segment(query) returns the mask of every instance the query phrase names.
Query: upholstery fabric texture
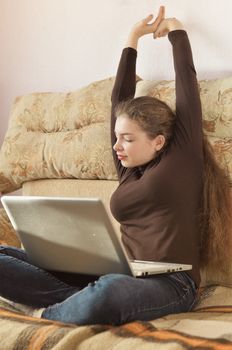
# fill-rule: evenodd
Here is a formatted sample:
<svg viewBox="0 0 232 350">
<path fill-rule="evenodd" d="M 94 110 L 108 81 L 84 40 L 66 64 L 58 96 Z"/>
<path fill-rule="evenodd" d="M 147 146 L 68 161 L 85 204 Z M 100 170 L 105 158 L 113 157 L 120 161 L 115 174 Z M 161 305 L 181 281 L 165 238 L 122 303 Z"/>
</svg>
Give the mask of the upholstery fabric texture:
<svg viewBox="0 0 232 350">
<path fill-rule="evenodd" d="M 18 308 L 5 300 L 0 298 L 0 330 L 1 348 L 5 350 L 18 349 L 23 349 L 27 350 L 34 349 L 43 350 L 41 349 L 66 350 L 75 349 L 86 350 L 93 349 L 100 350 L 105 349 L 132 350 L 136 349 L 145 350 L 182 350 L 186 349 L 228 350 L 232 348 L 232 330 L 231 326 L 232 318 L 232 295 L 231 288 L 215 287 L 203 289 L 197 306 L 193 312 L 169 315 L 159 319 L 148 322 L 133 322 L 117 327 L 97 325 L 95 326 L 84 326 L 80 327 L 70 324 L 65 324 L 27 316 L 23 312 L 22 308 Z"/>
<path fill-rule="evenodd" d="M 22 246 L 20 240 L 13 227 L 9 219 L 7 214 L 3 208 L 0 208 L 0 245 L 8 245 L 18 247 Z"/>
<path fill-rule="evenodd" d="M 216 157 L 220 165 L 228 170 L 231 183 L 232 185 L 232 132 L 231 134 L 232 126 L 232 77 L 222 79 L 206 80 L 199 81 L 199 88 L 202 105 L 203 119 L 203 129 L 213 147 Z M 155 97 L 167 103 L 175 113 L 175 85 L 174 81 L 149 81 L 143 80 L 137 83 L 136 96 L 148 95 Z"/>
<path fill-rule="evenodd" d="M 0 154 L 0 192 L 5 193 L 20 188 L 23 182 L 43 178 L 54 178 L 117 179 L 113 166 L 111 155 L 109 135 L 110 95 L 114 80 L 111 78 L 97 82 L 75 92 L 67 93 L 34 93 L 16 98 L 12 108 L 8 129 Z"/>
<path fill-rule="evenodd" d="M 113 180 L 117 179 L 112 159 L 109 135 L 109 124 L 111 103 L 110 99 L 114 78 L 110 78 L 92 83 L 75 92 L 63 93 L 33 93 L 16 98 L 11 111 L 8 129 L 0 153 L 0 192 L 5 193 L 11 192 L 21 187 L 24 182 L 37 179 L 54 178 L 101 179 Z M 220 164 L 228 169 L 232 180 L 232 138 L 230 134 L 232 123 L 232 77 L 227 78 L 200 81 L 199 85 L 202 103 L 205 131 L 214 148 L 216 156 Z M 141 80 L 137 82 L 136 96 L 147 95 L 155 96 L 168 103 L 173 110 L 175 106 L 175 92 L 174 81 L 151 81 Z"/>
</svg>

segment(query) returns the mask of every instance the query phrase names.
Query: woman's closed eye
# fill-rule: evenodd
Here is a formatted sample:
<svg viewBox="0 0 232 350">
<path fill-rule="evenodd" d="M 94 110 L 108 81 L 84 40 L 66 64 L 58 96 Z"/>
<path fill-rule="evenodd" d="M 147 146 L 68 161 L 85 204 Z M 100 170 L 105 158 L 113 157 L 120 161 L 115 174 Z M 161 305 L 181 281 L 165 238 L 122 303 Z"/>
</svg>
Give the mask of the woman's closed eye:
<svg viewBox="0 0 232 350">
<path fill-rule="evenodd" d="M 125 139 L 126 142 L 133 142 L 133 140 L 129 139 Z"/>
</svg>

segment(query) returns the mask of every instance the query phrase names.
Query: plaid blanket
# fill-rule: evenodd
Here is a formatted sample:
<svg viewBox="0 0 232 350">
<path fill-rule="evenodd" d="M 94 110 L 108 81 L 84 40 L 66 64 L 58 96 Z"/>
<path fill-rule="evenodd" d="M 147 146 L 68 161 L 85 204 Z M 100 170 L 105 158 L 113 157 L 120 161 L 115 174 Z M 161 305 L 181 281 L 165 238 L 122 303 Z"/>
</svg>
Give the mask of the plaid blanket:
<svg viewBox="0 0 232 350">
<path fill-rule="evenodd" d="M 25 316 L 25 314 L 13 310 L 12 306 L 5 301 L 0 301 L 0 350 L 75 350 L 73 349 L 88 350 L 93 349 L 99 350 L 108 349 L 123 350 L 128 349 L 151 350 L 177 350 L 186 349 L 225 350 L 232 349 L 232 305 L 225 305 L 228 301 L 228 294 L 232 298 L 232 290 L 228 288 L 218 287 L 207 291 L 207 294 L 203 295 L 201 302 L 193 312 L 172 315 L 149 322 L 136 322 L 130 323 L 117 327 L 96 325 L 98 326 L 83 326 L 79 327 L 75 325 L 56 322 Z M 212 305 L 207 301 L 215 299 L 215 291 L 217 296 L 221 297 L 224 291 L 224 297 L 218 305 Z"/>
</svg>

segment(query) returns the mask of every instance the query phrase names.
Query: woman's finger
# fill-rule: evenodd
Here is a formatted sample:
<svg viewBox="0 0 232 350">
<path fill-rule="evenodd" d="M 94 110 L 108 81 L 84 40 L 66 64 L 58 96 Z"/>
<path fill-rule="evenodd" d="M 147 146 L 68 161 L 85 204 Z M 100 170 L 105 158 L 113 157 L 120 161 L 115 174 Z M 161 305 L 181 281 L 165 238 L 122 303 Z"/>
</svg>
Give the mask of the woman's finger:
<svg viewBox="0 0 232 350">
<path fill-rule="evenodd" d="M 155 21 L 148 25 L 151 27 L 154 27 L 154 32 L 156 29 L 156 28 L 162 21 L 165 17 L 165 8 L 164 6 L 160 6 L 158 15 L 155 20 Z"/>
<path fill-rule="evenodd" d="M 152 20 L 153 16 L 152 14 L 148 16 L 141 21 L 145 24 L 149 24 L 147 23 L 150 22 Z"/>
<path fill-rule="evenodd" d="M 169 30 L 168 31 L 167 23 L 168 25 L 168 20 L 166 19 L 167 20 L 162 20 L 160 24 L 157 28 L 153 34 L 154 39 L 165 36 L 167 35 Z"/>
<path fill-rule="evenodd" d="M 165 6 L 160 6 L 158 16 L 159 17 L 162 19 L 166 18 L 165 17 Z"/>
</svg>

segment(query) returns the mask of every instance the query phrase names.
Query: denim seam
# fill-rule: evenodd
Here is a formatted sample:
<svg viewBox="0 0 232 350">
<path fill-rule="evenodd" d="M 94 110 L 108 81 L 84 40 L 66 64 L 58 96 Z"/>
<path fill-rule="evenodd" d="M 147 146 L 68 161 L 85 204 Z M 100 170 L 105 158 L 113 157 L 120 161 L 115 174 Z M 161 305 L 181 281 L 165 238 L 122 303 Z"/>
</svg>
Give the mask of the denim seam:
<svg viewBox="0 0 232 350">
<path fill-rule="evenodd" d="M 64 286 L 65 288 L 70 287 L 67 283 L 66 285 L 63 281 L 61 281 L 51 274 L 45 270 L 42 269 L 37 266 L 33 265 L 29 265 L 31 264 L 27 262 L 16 258 L 8 255 L 4 255 L 11 259 L 17 261 L 17 262 L 22 264 L 28 267 L 29 266 L 33 266 L 33 268 L 34 268 L 47 276 L 52 279 L 58 284 L 61 286 Z"/>
<path fill-rule="evenodd" d="M 182 285 L 183 288 L 188 289 L 189 289 L 189 285 L 190 283 L 192 287 L 196 289 L 195 284 L 192 280 L 193 279 L 189 280 L 189 283 L 186 283 L 182 278 L 181 280 L 177 274 L 174 276 L 175 275 L 170 276 L 171 279 L 178 282 L 178 283 Z M 185 273 L 186 272 L 181 272 L 181 274 Z"/>
<path fill-rule="evenodd" d="M 146 308 L 142 310 L 135 312 L 129 314 L 129 317 L 139 313 L 139 314 L 145 312 L 150 311 L 161 310 L 171 306 L 172 305 L 176 305 L 182 301 L 189 293 L 191 289 L 189 288 L 183 296 L 177 300 L 174 301 L 161 307 L 150 308 Z"/>
</svg>

